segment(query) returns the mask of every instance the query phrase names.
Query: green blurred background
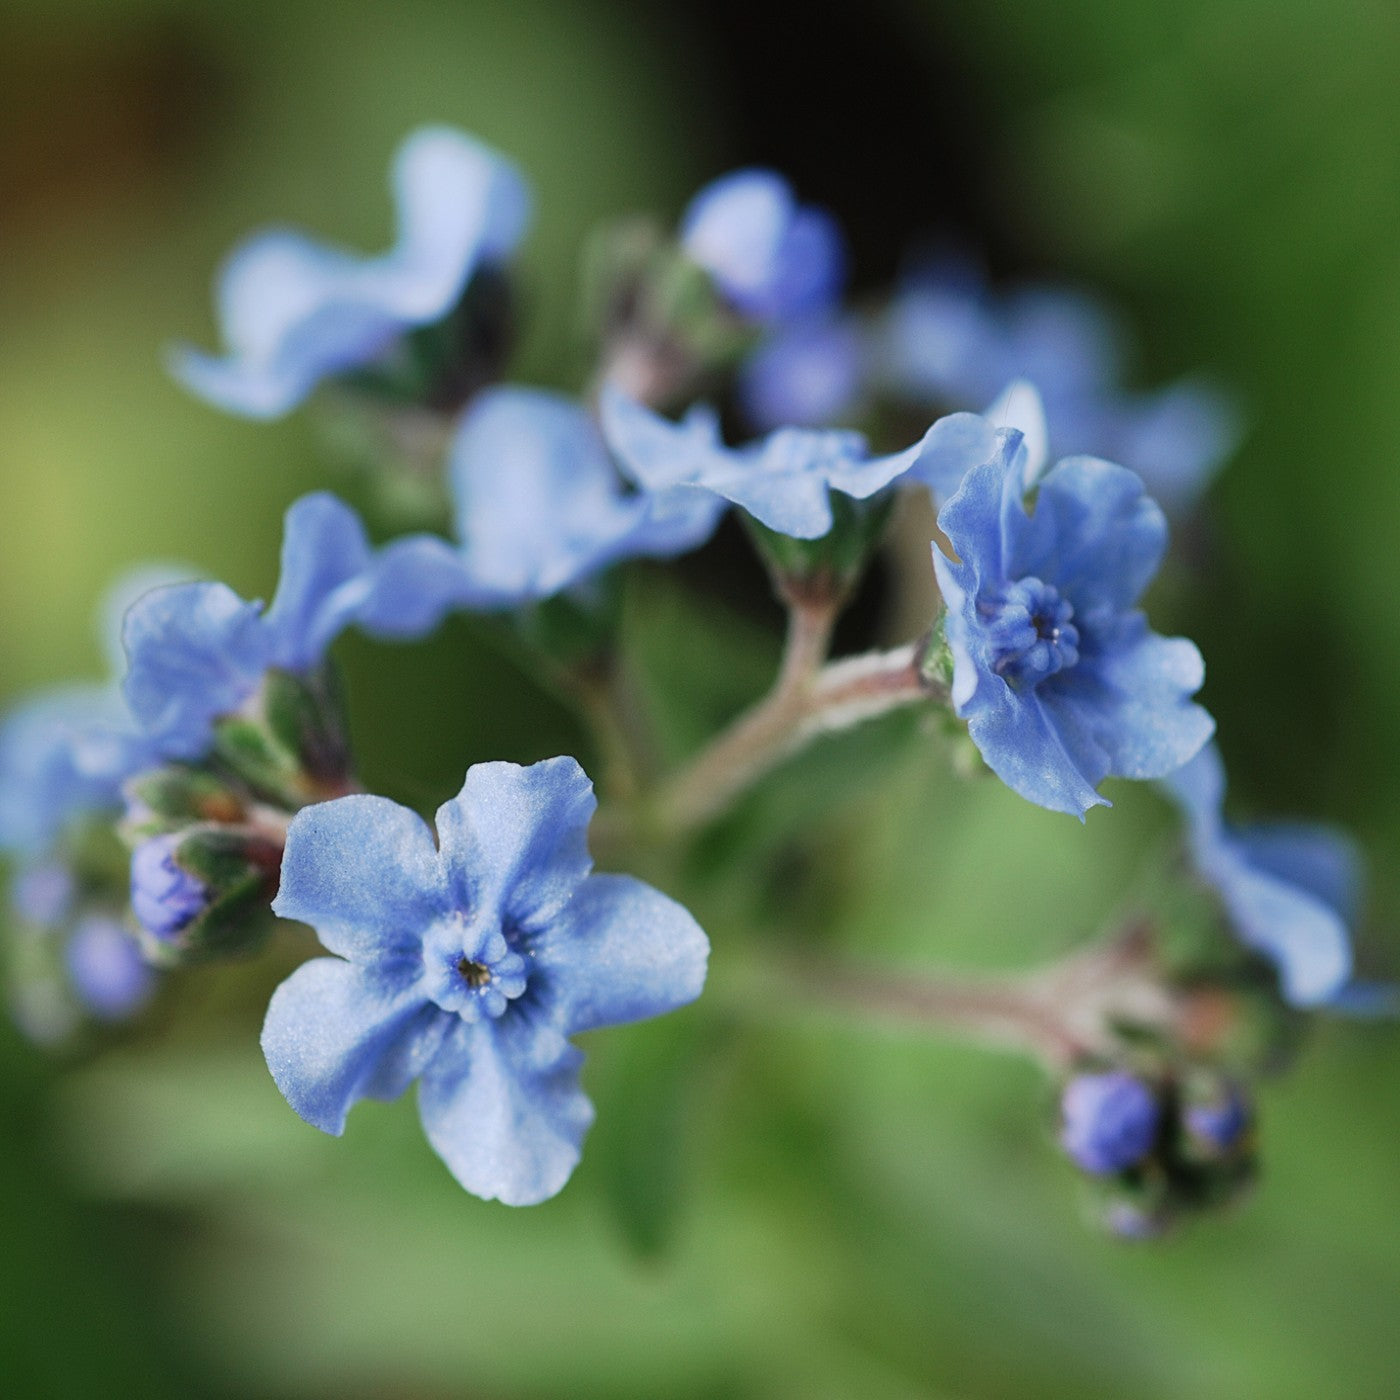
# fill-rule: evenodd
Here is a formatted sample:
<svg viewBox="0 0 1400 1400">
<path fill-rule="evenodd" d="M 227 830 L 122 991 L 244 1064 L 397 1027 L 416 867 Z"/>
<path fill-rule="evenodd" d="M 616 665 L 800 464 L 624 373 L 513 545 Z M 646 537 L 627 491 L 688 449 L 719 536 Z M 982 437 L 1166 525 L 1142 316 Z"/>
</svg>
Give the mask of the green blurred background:
<svg viewBox="0 0 1400 1400">
<path fill-rule="evenodd" d="M 1260 810 L 1328 816 L 1357 830 L 1373 862 L 1368 964 L 1396 969 L 1400 652 L 1400 10 L 1368 0 L 1026 0 L 784 5 L 758 0 L 689 7 L 632 0 L 343 0 L 333 7 L 296 0 L 8 0 L 0 14 L 0 694 L 100 668 L 91 607 L 112 572 L 149 556 L 193 561 L 253 597 L 271 588 L 282 509 L 303 488 L 337 484 L 306 414 L 269 428 L 226 418 L 182 395 L 161 373 L 159 349 L 174 337 L 209 338 L 208 283 L 217 259 L 248 227 L 276 218 L 364 248 L 388 237 L 384 166 L 400 136 L 425 119 L 457 122 L 511 153 L 534 177 L 540 216 L 525 258 L 530 320 L 519 375 L 558 382 L 574 362 L 572 288 L 581 237 L 598 218 L 643 207 L 670 213 L 709 175 L 750 160 L 777 164 L 848 223 L 862 289 L 888 280 L 915 234 L 952 234 L 985 251 L 998 273 L 1067 276 L 1111 293 L 1141 331 L 1145 383 L 1205 364 L 1240 389 L 1252 433 L 1212 495 L 1209 531 L 1162 610 L 1202 645 L 1237 797 Z M 261 1005 L 299 950 L 291 946 L 250 967 L 186 973 L 140 1026 L 54 1060 L 0 1028 L 0 1389 L 13 1396 L 602 1397 L 1382 1397 L 1400 1392 L 1399 1030 L 1391 1026 L 1320 1026 L 1296 1072 L 1263 1092 L 1264 1181 L 1244 1210 L 1153 1247 L 1122 1247 L 1083 1225 L 1076 1180 L 1051 1147 L 1045 1085 L 1015 1060 L 813 1020 L 711 1009 L 593 1038 L 587 1079 L 600 1122 L 572 1185 L 548 1206 L 516 1212 L 462 1194 L 423 1142 L 411 1102 L 360 1107 L 341 1143 L 300 1124 L 268 1081 L 255 1040 Z M 823 940 L 894 962 L 1017 967 L 1071 945 L 1102 925 L 1166 819 L 1151 793 L 1120 790 L 1086 826 L 1031 808 L 993 783 L 959 784 L 943 755 L 893 726 L 829 746 L 782 775 L 665 880 L 707 923 L 720 969 L 755 941 Z M 465 621 L 419 649 L 344 646 L 365 776 L 378 789 L 425 806 L 455 790 L 467 761 L 589 751 L 571 719 Z M 772 615 L 653 575 L 633 606 L 659 711 L 720 716 L 760 689 L 777 648 Z"/>
</svg>

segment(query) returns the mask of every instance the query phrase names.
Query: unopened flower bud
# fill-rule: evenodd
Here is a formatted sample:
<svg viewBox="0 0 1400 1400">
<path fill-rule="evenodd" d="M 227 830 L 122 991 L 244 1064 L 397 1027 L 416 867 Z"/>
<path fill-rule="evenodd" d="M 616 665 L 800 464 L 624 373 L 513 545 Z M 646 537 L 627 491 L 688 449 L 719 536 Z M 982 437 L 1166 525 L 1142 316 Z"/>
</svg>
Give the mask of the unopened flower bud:
<svg viewBox="0 0 1400 1400">
<path fill-rule="evenodd" d="M 1119 1172 L 1137 1164 L 1152 1150 L 1158 1131 L 1161 1112 L 1153 1090 L 1141 1080 L 1123 1071 L 1075 1075 L 1065 1087 L 1061 1100 L 1062 1128 L 1060 1141 L 1066 1152 L 1084 1171 L 1099 1175 Z"/>
<path fill-rule="evenodd" d="M 173 940 L 195 920 L 211 902 L 211 892 L 201 880 L 178 863 L 175 856 L 183 837 L 177 833 L 153 837 L 137 846 L 131 861 L 131 906 L 140 924 L 156 938 L 163 941 Z"/>
<path fill-rule="evenodd" d="M 1233 1152 L 1246 1138 L 1252 1123 L 1252 1117 L 1248 1103 L 1237 1086 L 1225 1084 L 1209 1097 L 1186 1101 L 1181 1118 L 1187 1137 L 1187 1144 L 1195 1156 L 1218 1157 Z"/>
</svg>

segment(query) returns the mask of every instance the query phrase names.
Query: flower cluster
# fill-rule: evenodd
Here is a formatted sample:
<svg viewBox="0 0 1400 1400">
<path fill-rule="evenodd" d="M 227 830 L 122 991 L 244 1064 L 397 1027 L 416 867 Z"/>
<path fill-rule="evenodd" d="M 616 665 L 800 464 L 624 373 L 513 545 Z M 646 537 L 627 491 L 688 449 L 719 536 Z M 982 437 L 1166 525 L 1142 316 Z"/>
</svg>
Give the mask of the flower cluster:
<svg viewBox="0 0 1400 1400">
<path fill-rule="evenodd" d="M 298 968 L 272 995 L 261 1037 L 272 1080 L 307 1123 L 337 1135 L 356 1101 L 399 1098 L 414 1082 L 426 1137 L 468 1192 L 522 1206 L 552 1197 L 573 1173 L 592 1114 L 574 1034 L 674 1011 L 701 995 L 710 945 L 681 904 L 630 875 L 592 872 L 593 784 L 574 758 L 477 763 L 433 821 L 359 787 L 332 651 L 347 628 L 398 643 L 428 637 L 452 611 L 487 614 L 581 710 L 617 770 L 600 834 L 617 858 L 708 821 L 810 739 L 902 708 L 943 709 L 1009 789 L 1041 807 L 1085 819 L 1106 779 L 1162 780 L 1185 814 L 1192 867 L 1219 898 L 1206 927 L 1211 956 L 1171 956 L 1166 936 L 1056 980 L 1067 1002 L 1026 1017 L 1025 1035 L 1062 1079 L 1059 1139 L 1070 1160 L 1114 1192 L 1105 1216 L 1121 1234 L 1151 1234 L 1174 1212 L 1233 1192 L 1252 1164 L 1246 1062 L 1200 1033 L 1206 999 L 1292 1012 L 1361 995 L 1350 979 L 1352 865 L 1342 844 L 1310 828 L 1229 829 L 1212 719 L 1195 700 L 1205 669 L 1193 643 L 1152 632 L 1140 604 L 1166 552 L 1167 524 L 1149 486 L 1186 502 L 1234 434 L 1226 409 L 1189 384 L 1137 399 L 1121 393 L 1114 330 L 1088 302 L 1041 292 L 998 301 L 980 284 L 918 279 L 876 313 L 842 307 L 846 246 L 837 222 L 770 170 L 740 170 L 702 189 L 673 230 L 632 222 L 604 232 L 590 290 L 598 366 L 576 394 L 505 381 L 510 259 L 530 220 L 529 187 L 507 159 L 464 134 L 434 127 L 410 135 L 393 162 L 398 242 L 384 255 L 362 258 L 288 231 L 263 232 L 235 251 L 218 279 L 222 358 L 182 348 L 171 359 L 179 382 L 219 409 L 262 419 L 288 413 L 324 385 L 323 410 L 414 426 L 441 496 L 438 526 L 375 543 L 357 513 L 324 491 L 291 504 L 270 605 L 181 570 L 123 586 L 113 681 L 53 691 L 17 705 L 0 728 L 0 848 L 13 862 L 15 1011 L 38 1037 L 61 1035 L 82 1008 L 101 1020 L 133 1013 L 155 990 L 154 967 L 252 952 L 280 918 L 310 924 L 327 953 Z M 676 771 L 663 774 L 607 694 L 627 644 L 618 580 L 705 546 L 733 506 L 791 616 L 787 651 L 773 691 Z M 906 646 L 830 660 L 831 631 L 904 495 L 927 496 L 939 512 L 931 559 L 943 610 Z M 721 428 L 735 411 L 759 436 L 736 447 Z M 889 441 L 912 401 L 928 416 Z M 390 452 L 375 466 L 388 480 L 404 465 Z"/>
</svg>

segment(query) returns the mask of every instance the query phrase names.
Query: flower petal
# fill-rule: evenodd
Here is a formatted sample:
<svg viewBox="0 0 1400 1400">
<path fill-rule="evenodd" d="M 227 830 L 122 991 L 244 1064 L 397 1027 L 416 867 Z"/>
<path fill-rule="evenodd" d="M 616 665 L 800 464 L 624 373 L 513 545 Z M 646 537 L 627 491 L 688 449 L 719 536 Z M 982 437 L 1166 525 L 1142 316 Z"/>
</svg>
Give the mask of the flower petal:
<svg viewBox="0 0 1400 1400">
<path fill-rule="evenodd" d="M 555 1035 L 544 1035 L 546 1053 L 532 1041 L 533 1027 L 526 1019 L 510 1014 L 496 1020 L 459 1025 L 422 1076 L 419 1098 L 420 1113 L 427 1138 L 459 1182 L 472 1194 L 514 1205 L 538 1204 L 561 1190 L 579 1160 L 582 1140 L 593 1119 L 593 1108 L 577 1083 L 582 1054 Z"/>
<path fill-rule="evenodd" d="M 325 948 L 355 962 L 374 965 L 414 955 L 423 929 L 448 907 L 447 884 L 430 829 L 417 814 L 384 797 L 353 795 L 303 808 L 290 823 L 282 865 L 280 889 L 271 907 L 280 916 L 312 925 Z"/>
<path fill-rule="evenodd" d="M 625 496 L 592 419 L 579 403 L 556 393 L 502 386 L 480 393 L 460 423 L 451 451 L 452 483 L 465 572 L 483 590 L 511 600 L 548 596 L 626 552 L 625 542 L 647 513 L 643 495 Z"/>
<path fill-rule="evenodd" d="M 1121 619 L 1109 644 L 1041 687 L 1043 701 L 1054 713 L 1074 717 L 1109 757 L 1109 774 L 1134 779 L 1163 778 L 1195 756 L 1215 731 L 1211 715 L 1189 699 L 1204 681 L 1204 664 L 1196 645 L 1182 638 L 1163 638 L 1150 631 L 1142 614 L 1135 613 Z"/>
<path fill-rule="evenodd" d="M 536 957 L 536 974 L 546 980 L 549 995 L 559 1005 L 567 1034 L 638 1020 L 673 1010 L 696 999 L 704 986 L 709 944 L 690 912 L 660 892 L 631 876 L 594 875 L 585 880 L 555 920 L 532 944 Z"/>
<path fill-rule="evenodd" d="M 1007 572 L 1010 577 L 1034 576 L 1060 588 L 1081 615 L 1103 606 L 1119 612 L 1134 605 L 1158 569 L 1166 547 L 1167 527 L 1161 509 L 1146 495 L 1140 478 L 1124 468 L 1088 456 L 1062 459 L 1042 477 L 1033 512 L 1028 519 L 1018 510 L 1014 528 L 1008 534 Z"/>
<path fill-rule="evenodd" d="M 938 419 L 928 430 L 918 447 L 915 459 L 909 469 L 909 477 L 927 486 L 939 504 L 949 500 L 956 492 L 972 467 L 991 461 L 997 456 L 1000 446 L 998 428 L 1006 425 L 995 424 L 985 417 L 971 413 L 954 413 Z"/>
<path fill-rule="evenodd" d="M 1356 843 L 1343 832 L 1322 825 L 1290 822 L 1269 822 L 1246 827 L 1235 832 L 1236 843 L 1250 864 L 1265 873 L 1293 885 L 1322 902 L 1349 926 L 1356 920 L 1363 882 L 1363 861 Z"/>
<path fill-rule="evenodd" d="M 344 587 L 364 572 L 372 556 L 365 530 L 356 512 L 328 492 L 316 492 L 298 499 L 286 512 L 278 589 L 264 618 L 271 638 L 271 664 L 291 671 L 304 671 L 319 663 L 334 637 L 349 623 L 354 595 Z"/>
<path fill-rule="evenodd" d="M 1111 804 L 1094 790 L 1107 768 L 1107 756 L 1095 752 L 1081 729 L 1064 732 L 1034 691 L 1017 692 L 999 677 L 988 676 L 967 711 L 970 735 L 989 766 L 1013 790 L 1036 804 L 1083 818 L 1091 806 Z"/>
<path fill-rule="evenodd" d="M 328 1133 L 340 1135 L 349 1109 L 363 1096 L 396 1096 L 441 1043 L 443 1012 L 424 999 L 415 970 L 401 968 L 392 972 L 360 967 L 331 957 L 306 962 L 274 991 L 267 1012 L 260 1042 L 272 1076 L 293 1109 L 306 1121 Z"/>
<path fill-rule="evenodd" d="M 1352 963 L 1349 933 L 1338 915 L 1303 889 L 1252 868 L 1238 849 L 1216 848 L 1203 871 L 1217 886 L 1243 942 L 1270 958 L 1278 969 L 1285 997 L 1296 1006 L 1325 1003 L 1349 981 Z"/>
<path fill-rule="evenodd" d="M 170 758 L 199 758 L 209 747 L 213 719 L 237 710 L 255 689 L 269 660 L 269 641 L 258 604 L 245 602 L 226 586 L 216 583 L 191 583 L 156 589 L 140 597 L 127 613 L 123 635 L 129 662 L 122 689 L 134 718 Z"/>
<path fill-rule="evenodd" d="M 557 757 L 525 767 L 507 762 L 480 763 L 470 768 L 460 794 L 438 809 L 436 820 L 443 862 L 456 906 L 475 912 L 490 907 L 527 931 L 540 929 L 556 915 L 591 869 L 586 830 L 597 804 L 589 778 L 573 757 Z"/>
</svg>

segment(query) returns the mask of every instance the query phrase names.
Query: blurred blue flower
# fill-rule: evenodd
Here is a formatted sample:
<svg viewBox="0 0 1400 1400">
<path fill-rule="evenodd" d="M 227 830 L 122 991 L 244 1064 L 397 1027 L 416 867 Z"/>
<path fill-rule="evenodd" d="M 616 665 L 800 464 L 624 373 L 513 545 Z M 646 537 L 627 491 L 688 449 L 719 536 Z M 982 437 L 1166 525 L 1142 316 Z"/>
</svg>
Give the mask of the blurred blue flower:
<svg viewBox="0 0 1400 1400">
<path fill-rule="evenodd" d="M 1106 307 L 1087 294 L 1063 288 L 1025 287 L 996 296 L 977 271 L 960 262 L 921 270 L 897 295 L 885 320 L 877 375 L 895 392 L 928 406 L 981 410 L 1013 379 L 1027 379 L 1039 389 L 1049 430 L 1049 448 L 1056 457 L 1086 453 L 1124 463 L 1141 476 L 1153 496 L 1173 512 L 1190 506 L 1238 442 L 1241 430 L 1237 408 L 1219 388 L 1194 375 L 1151 393 L 1124 390 L 1122 330 Z M 1004 426 L 1027 427 L 1013 418 Z"/>
<path fill-rule="evenodd" d="M 85 814 L 120 808 L 120 790 L 123 779 L 149 755 L 150 747 L 134 731 L 119 694 L 109 686 L 77 685 L 42 691 L 14 708 L 0 724 L 0 849 L 23 858 L 36 858 L 51 849 L 66 827 Z"/>
<path fill-rule="evenodd" d="M 1152 1150 L 1161 1117 L 1156 1097 L 1150 1087 L 1129 1073 L 1115 1071 L 1075 1075 L 1067 1084 L 1061 1098 L 1061 1142 L 1067 1154 L 1082 1170 L 1094 1174 L 1107 1174 L 1125 1170 L 1142 1160 Z"/>
<path fill-rule="evenodd" d="M 735 503 L 768 528 L 796 538 L 813 539 L 826 535 L 834 525 L 829 493 L 833 490 L 863 500 L 902 478 L 942 490 L 990 452 L 995 438 L 988 424 L 974 414 L 955 414 L 935 422 L 920 442 L 900 453 L 869 458 L 865 438 L 858 432 L 785 428 L 737 450 L 724 447 L 714 413 L 702 405 L 692 409 L 681 423 L 672 423 L 608 386 L 600 399 L 604 435 L 627 474 L 649 493 L 688 489 Z"/>
<path fill-rule="evenodd" d="M 254 236 L 233 252 L 218 275 L 218 315 L 229 354 L 221 359 L 182 346 L 171 357 L 171 370 L 193 393 L 228 411 L 256 418 L 276 418 L 296 407 L 323 379 L 372 364 L 407 330 L 443 319 L 456 305 L 476 269 L 508 257 L 530 220 L 530 192 L 516 168 L 486 145 L 447 127 L 426 127 L 413 132 L 397 151 L 391 173 L 398 228 L 395 246 L 378 257 L 363 257 L 314 241 L 295 231 L 273 229 Z"/>
<path fill-rule="evenodd" d="M 1025 449 L 1018 432 L 1003 431 L 999 456 L 972 469 L 938 518 L 957 558 L 947 558 L 936 545 L 932 557 L 946 606 L 944 630 L 954 661 L 952 701 L 989 766 L 1017 793 L 1043 806 L 1083 817 L 1090 806 L 1107 802 L 1094 790 L 1105 776 L 1157 779 L 1193 757 L 1214 730 L 1210 716 L 1189 698 L 1203 683 L 1203 662 L 1192 642 L 1155 635 L 1134 605 L 1159 566 L 1166 544 L 1165 520 L 1131 471 L 1091 458 L 1066 458 L 1041 478 L 1032 514 L 1023 505 Z"/>
<path fill-rule="evenodd" d="M 625 487 L 604 446 L 596 424 L 580 403 L 553 392 L 503 385 L 480 393 L 462 417 L 451 448 L 450 473 L 458 546 L 425 535 L 396 540 L 381 567 L 384 594 L 398 595 L 414 577 L 421 597 L 434 597 L 437 604 L 491 610 L 521 606 L 577 586 L 613 564 L 634 557 L 670 557 L 698 547 L 712 534 L 724 507 L 722 503 L 687 490 L 640 491 Z"/>
<path fill-rule="evenodd" d="M 806 318 L 781 327 L 749 356 L 739 371 L 738 392 L 747 420 L 761 433 L 787 426 L 815 428 L 828 426 L 845 416 L 862 392 L 867 352 L 863 330 L 853 319 Z"/>
<path fill-rule="evenodd" d="M 1218 893 L 1241 941 L 1275 963 L 1285 998 L 1299 1006 L 1332 1003 L 1340 997 L 1346 1010 L 1352 961 L 1349 929 L 1355 918 L 1361 887 L 1361 862 L 1355 846 L 1341 833 L 1316 825 L 1278 822 L 1233 828 L 1224 821 L 1225 771 L 1218 749 L 1213 743 L 1163 783 L 1186 817 L 1189 850 L 1198 872 Z"/>
<path fill-rule="evenodd" d="M 137 731 L 114 679 L 107 682 L 66 685 L 39 691 L 12 708 L 0 721 L 0 850 L 26 861 L 38 860 L 51 850 L 66 827 L 86 814 L 120 810 L 122 781 L 132 772 L 152 760 L 151 741 Z M 175 564 L 153 564 L 126 572 L 108 589 L 98 609 L 99 637 L 115 678 L 124 663 L 120 634 L 123 615 L 134 601 L 151 590 L 194 575 L 194 570 Z"/>
<path fill-rule="evenodd" d="M 295 502 L 286 514 L 279 585 L 270 607 L 244 600 L 222 583 L 187 583 L 144 593 L 127 613 L 123 631 L 129 664 L 122 688 L 132 716 L 162 758 L 189 760 L 201 757 L 210 746 L 214 720 L 237 711 L 256 691 L 270 667 L 304 674 L 318 665 L 338 633 L 354 623 L 379 637 L 402 639 L 418 636 L 437 625 L 447 602 L 426 587 L 418 571 L 400 558 L 392 544 L 375 553 L 355 512 L 329 493 L 313 493 Z"/>
<path fill-rule="evenodd" d="M 709 272 L 722 295 L 739 313 L 755 321 L 780 321 L 825 310 L 837 301 L 844 281 L 846 256 L 843 236 L 834 218 L 823 209 L 798 203 L 786 179 L 771 170 L 753 168 L 735 171 L 705 186 L 693 199 L 682 218 L 681 241 L 690 257 Z"/>
<path fill-rule="evenodd" d="M 335 957 L 311 960 L 280 985 L 269 1005 L 261 1043 L 274 1079 L 296 1112 L 323 1131 L 340 1134 L 349 1108 L 361 1098 L 394 1099 L 420 1079 L 419 1110 L 429 1140 L 462 1185 L 475 1194 L 517 1205 L 538 1203 L 560 1191 L 573 1169 L 594 1110 L 577 1083 L 582 1055 L 566 1038 L 577 1032 L 656 1015 L 688 1003 L 701 992 L 709 946 L 685 909 L 635 878 L 591 874 L 586 831 L 596 805 L 590 782 L 573 758 L 556 758 L 525 767 L 499 761 L 471 767 L 460 794 L 437 810 L 437 836 L 416 814 L 382 797 L 351 796 L 301 810 L 290 826 L 275 913 L 309 923 Z"/>
<path fill-rule="evenodd" d="M 65 948 L 65 959 L 71 985 L 78 998 L 89 1012 L 103 1020 L 119 1020 L 133 1014 L 145 1004 L 154 990 L 157 975 L 155 969 L 144 959 L 136 942 L 118 920 L 104 915 L 89 915 L 78 922 Z"/>
</svg>

